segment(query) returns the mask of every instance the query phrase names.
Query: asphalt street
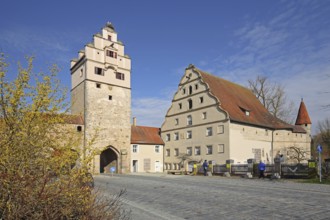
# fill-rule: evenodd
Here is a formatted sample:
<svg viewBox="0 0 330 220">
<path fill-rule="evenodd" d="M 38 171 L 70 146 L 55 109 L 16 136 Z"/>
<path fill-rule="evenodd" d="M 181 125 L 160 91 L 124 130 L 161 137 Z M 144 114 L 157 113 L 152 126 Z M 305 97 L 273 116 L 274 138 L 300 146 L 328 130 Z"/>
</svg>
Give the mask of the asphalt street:
<svg viewBox="0 0 330 220">
<path fill-rule="evenodd" d="M 291 181 L 281 180 L 257 179 L 230 178 L 215 176 L 206 177 L 202 176 L 191 176 L 156 174 L 151 174 L 147 175 L 101 175 L 95 176 L 96 189 L 102 194 L 106 196 L 110 196 L 118 192 L 122 189 L 126 189 L 126 193 L 123 198 L 122 202 L 126 210 L 131 211 L 131 216 L 133 220 L 140 220 L 169 219 L 173 220 L 190 219 L 201 219 L 205 220 L 212 219 L 302 219 L 330 219 L 330 186 L 328 185 L 295 183 Z"/>
</svg>

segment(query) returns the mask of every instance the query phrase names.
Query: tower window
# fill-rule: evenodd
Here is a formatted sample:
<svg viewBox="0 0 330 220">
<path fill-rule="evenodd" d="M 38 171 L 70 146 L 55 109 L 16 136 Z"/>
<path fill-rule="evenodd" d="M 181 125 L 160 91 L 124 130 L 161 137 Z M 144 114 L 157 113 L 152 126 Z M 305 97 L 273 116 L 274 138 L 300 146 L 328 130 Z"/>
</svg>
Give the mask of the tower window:
<svg viewBox="0 0 330 220">
<path fill-rule="evenodd" d="M 200 97 L 199 99 L 201 104 L 202 103 L 203 103 L 204 100 L 203 97 Z"/>
<path fill-rule="evenodd" d="M 102 68 L 96 67 L 95 68 L 95 74 L 100 75 L 104 75 L 104 70 Z"/>
<path fill-rule="evenodd" d="M 189 86 L 189 94 L 192 94 L 192 86 Z"/>
<path fill-rule="evenodd" d="M 124 80 L 125 79 L 125 75 L 123 73 L 117 72 L 116 73 L 116 79 Z"/>
<path fill-rule="evenodd" d="M 112 40 L 111 35 L 108 35 L 108 40 L 111 41 Z"/>
<path fill-rule="evenodd" d="M 113 58 L 117 58 L 117 53 L 113 51 L 109 50 L 107 50 L 106 53 L 106 55 Z"/>
<path fill-rule="evenodd" d="M 82 131 L 82 126 L 77 126 L 77 131 L 80 132 Z"/>
<path fill-rule="evenodd" d="M 100 83 L 96 83 L 96 88 L 101 88 L 101 84 Z"/>
<path fill-rule="evenodd" d="M 112 96 L 110 94 L 108 98 L 110 100 L 112 100 Z"/>
<path fill-rule="evenodd" d="M 179 109 L 182 109 L 182 103 L 179 103 Z"/>
<path fill-rule="evenodd" d="M 198 90 L 198 84 L 195 84 L 195 90 Z"/>
<path fill-rule="evenodd" d="M 183 87 L 182 94 L 185 94 L 186 93 L 186 89 L 184 88 Z"/>
</svg>

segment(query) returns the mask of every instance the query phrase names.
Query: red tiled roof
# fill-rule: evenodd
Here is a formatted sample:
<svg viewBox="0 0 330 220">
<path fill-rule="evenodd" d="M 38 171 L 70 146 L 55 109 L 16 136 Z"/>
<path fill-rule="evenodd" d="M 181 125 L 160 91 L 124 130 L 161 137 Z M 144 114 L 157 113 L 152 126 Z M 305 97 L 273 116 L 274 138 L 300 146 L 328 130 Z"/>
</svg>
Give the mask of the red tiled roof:
<svg viewBox="0 0 330 220">
<path fill-rule="evenodd" d="M 221 78 L 215 76 L 200 70 L 196 68 L 193 69 L 200 74 L 202 81 L 206 83 L 209 87 L 209 92 L 219 100 L 219 107 L 228 113 L 230 120 L 240 123 L 273 129 L 289 129 L 295 132 L 300 132 L 305 133 L 306 131 L 301 127 L 288 124 L 272 115 L 267 110 L 250 90 L 244 87 Z M 246 111 L 249 111 L 249 115 L 246 115 Z"/>
<path fill-rule="evenodd" d="M 152 127 L 140 126 L 136 126 L 132 125 L 131 128 L 131 143 L 134 144 L 155 144 L 164 145 L 164 143 L 160 135 L 160 128 Z"/>
<path fill-rule="evenodd" d="M 82 125 L 84 124 L 84 120 L 82 116 L 80 115 L 63 115 L 63 119 L 65 123 L 69 124 L 73 124 Z"/>
<path fill-rule="evenodd" d="M 308 124 L 312 124 L 306 107 L 303 101 L 303 99 L 300 104 L 300 105 L 296 121 L 295 125 L 301 125 Z"/>
</svg>

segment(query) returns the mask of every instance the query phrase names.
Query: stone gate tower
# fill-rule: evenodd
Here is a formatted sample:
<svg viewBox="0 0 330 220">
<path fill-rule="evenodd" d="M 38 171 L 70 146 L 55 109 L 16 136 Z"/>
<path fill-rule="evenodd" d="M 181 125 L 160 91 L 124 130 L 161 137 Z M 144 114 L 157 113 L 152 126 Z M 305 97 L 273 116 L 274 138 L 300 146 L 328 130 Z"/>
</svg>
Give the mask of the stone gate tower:
<svg viewBox="0 0 330 220">
<path fill-rule="evenodd" d="M 94 159 L 93 172 L 98 173 L 109 172 L 110 168 L 115 168 L 115 172 L 122 173 L 128 172 L 129 167 L 131 127 L 130 123 L 131 113 L 131 60 L 124 52 L 124 46 L 122 42 L 117 39 L 117 34 L 113 25 L 108 22 L 101 32 L 93 36 L 93 42 L 87 44 L 79 53 L 79 58 L 71 61 L 71 75 L 72 85 L 71 90 L 72 106 L 71 110 L 72 114 L 81 114 L 84 118 L 84 144 L 86 147 L 92 139 L 96 138 L 92 145 L 98 152 Z"/>
</svg>

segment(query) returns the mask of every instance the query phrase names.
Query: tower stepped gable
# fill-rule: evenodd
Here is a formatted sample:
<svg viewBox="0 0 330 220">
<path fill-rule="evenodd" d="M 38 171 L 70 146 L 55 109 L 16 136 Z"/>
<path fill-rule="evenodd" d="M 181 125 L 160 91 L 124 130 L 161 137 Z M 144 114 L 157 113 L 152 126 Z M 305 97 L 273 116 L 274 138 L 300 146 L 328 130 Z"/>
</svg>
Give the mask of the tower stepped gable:
<svg viewBox="0 0 330 220">
<path fill-rule="evenodd" d="M 300 105 L 300 107 L 299 108 L 297 117 L 295 125 L 303 125 L 310 124 L 308 125 L 312 124 L 306 107 L 302 99 Z"/>
<path fill-rule="evenodd" d="M 131 130 L 130 120 L 131 114 L 131 61 L 129 56 L 125 55 L 123 43 L 117 39 L 117 34 L 114 27 L 111 23 L 107 23 L 102 29 L 100 33 L 94 35 L 92 42 L 85 45 L 84 49 L 80 50 L 77 58 L 71 62 L 71 79 L 72 83 L 71 92 L 72 103 L 71 110 L 72 114 L 82 115 L 84 120 L 84 143 L 88 143 L 93 140 L 93 148 L 103 153 L 95 156 L 94 163 L 94 172 L 104 172 L 108 170 L 109 166 L 115 166 L 118 172 L 128 172 L 128 166 Z"/>
</svg>

